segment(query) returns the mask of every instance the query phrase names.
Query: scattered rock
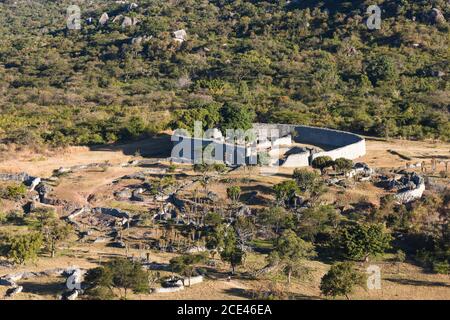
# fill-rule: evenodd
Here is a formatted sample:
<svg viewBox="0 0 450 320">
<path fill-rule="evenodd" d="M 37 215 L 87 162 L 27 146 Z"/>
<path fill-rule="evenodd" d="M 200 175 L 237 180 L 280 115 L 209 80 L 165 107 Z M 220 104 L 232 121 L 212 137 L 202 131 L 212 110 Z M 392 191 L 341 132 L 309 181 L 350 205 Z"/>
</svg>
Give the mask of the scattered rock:
<svg viewBox="0 0 450 320">
<path fill-rule="evenodd" d="M 133 25 L 133 21 L 132 18 L 128 17 L 124 17 L 123 21 L 122 22 L 121 27 L 124 28 L 129 27 Z"/>
<path fill-rule="evenodd" d="M 108 22 L 109 18 L 109 16 L 105 11 L 101 16 L 99 20 L 100 25 L 104 25 Z"/>
<path fill-rule="evenodd" d="M 17 294 L 23 291 L 23 287 L 21 286 L 17 286 L 15 287 L 9 288 L 6 292 L 5 296 L 8 297 L 12 297 Z"/>
<path fill-rule="evenodd" d="M 181 29 L 174 32 L 173 31 L 174 36 L 174 40 L 179 43 L 182 44 L 187 38 L 187 34 L 185 30 L 183 29 Z"/>
<path fill-rule="evenodd" d="M 437 8 L 433 8 L 431 12 L 430 13 L 430 22 L 436 25 L 443 24 L 447 23 L 446 22 L 446 20 L 442 12 Z"/>
<path fill-rule="evenodd" d="M 79 292 L 78 290 L 74 290 L 72 291 L 71 291 L 62 295 L 61 299 L 64 300 L 76 300 L 78 298 Z"/>
</svg>

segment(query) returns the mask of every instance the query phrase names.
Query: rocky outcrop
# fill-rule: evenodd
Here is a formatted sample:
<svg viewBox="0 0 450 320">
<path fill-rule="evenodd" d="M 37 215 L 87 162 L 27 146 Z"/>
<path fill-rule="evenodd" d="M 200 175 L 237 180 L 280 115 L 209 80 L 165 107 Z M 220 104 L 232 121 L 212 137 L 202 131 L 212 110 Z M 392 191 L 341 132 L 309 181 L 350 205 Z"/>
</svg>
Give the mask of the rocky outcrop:
<svg viewBox="0 0 450 320">
<path fill-rule="evenodd" d="M 16 173 L 18 174 L 10 173 L 1 173 L 0 176 L 0 181 L 14 181 L 23 182 L 27 180 L 29 180 L 30 176 L 26 173 L 22 172 L 23 173 Z"/>
<path fill-rule="evenodd" d="M 79 294 L 79 290 L 75 290 L 68 292 L 62 295 L 61 300 L 76 300 L 78 298 Z"/>
<path fill-rule="evenodd" d="M 105 11 L 101 16 L 99 20 L 99 24 L 101 25 L 105 25 L 108 21 L 109 20 L 109 16 Z"/>
<path fill-rule="evenodd" d="M 429 15 L 429 19 L 431 23 L 436 25 L 445 24 L 446 22 L 446 20 L 442 12 L 442 11 L 437 8 L 433 8 L 430 13 Z"/>
<path fill-rule="evenodd" d="M 187 32 L 183 29 L 181 29 L 173 32 L 174 36 L 174 41 L 175 41 L 181 44 L 185 41 L 186 41 L 187 37 Z"/>
<path fill-rule="evenodd" d="M 141 194 L 142 194 L 144 190 L 142 188 L 138 188 L 138 189 L 132 191 L 132 196 L 131 194 L 130 200 L 133 201 L 144 202 L 145 199 L 144 198 Z"/>
<path fill-rule="evenodd" d="M 398 203 L 403 203 L 403 204 L 411 202 L 421 198 L 425 189 L 425 182 L 423 178 L 415 173 L 407 174 L 397 181 L 395 181 L 396 185 L 403 186 L 395 196 Z"/>
<path fill-rule="evenodd" d="M 23 291 L 23 287 L 21 286 L 15 286 L 17 287 L 12 287 L 7 290 L 5 296 L 8 297 L 12 297 L 17 294 Z"/>
<path fill-rule="evenodd" d="M 16 287 L 18 286 L 16 282 L 21 280 L 33 278 L 37 277 L 52 276 L 65 276 L 67 277 L 72 275 L 77 272 L 81 274 L 85 271 L 73 266 L 68 268 L 59 268 L 46 270 L 38 272 L 19 272 L 11 274 L 3 275 L 0 279 L 0 285 L 5 286 Z"/>
</svg>

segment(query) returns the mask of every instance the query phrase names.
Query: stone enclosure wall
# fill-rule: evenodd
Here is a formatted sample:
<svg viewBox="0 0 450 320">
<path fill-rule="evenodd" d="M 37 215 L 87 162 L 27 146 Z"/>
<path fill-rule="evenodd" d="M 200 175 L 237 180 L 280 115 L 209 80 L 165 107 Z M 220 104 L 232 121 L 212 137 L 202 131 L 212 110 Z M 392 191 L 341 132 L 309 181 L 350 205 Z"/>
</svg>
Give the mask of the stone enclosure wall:
<svg viewBox="0 0 450 320">
<path fill-rule="evenodd" d="M 272 129 L 279 130 L 281 136 L 285 136 L 291 134 L 294 142 L 323 147 L 331 150 L 312 153 L 309 151 L 302 152 L 289 155 L 281 165 L 285 167 L 302 167 L 310 165 L 315 158 L 322 156 L 329 156 L 334 160 L 342 157 L 352 160 L 364 156 L 366 153 L 365 139 L 356 134 L 332 129 L 299 125 L 279 124 L 255 124 L 254 129 L 270 130 Z"/>
<path fill-rule="evenodd" d="M 284 167 L 302 167 L 309 166 L 314 159 L 321 156 L 329 156 L 334 160 L 342 157 L 352 160 L 364 156 L 366 153 L 365 139 L 356 134 L 332 129 L 299 125 L 281 124 L 266 124 L 258 123 L 253 125 L 255 130 L 265 130 L 270 133 L 271 129 L 276 131 L 280 137 L 271 143 L 274 146 L 289 144 L 291 139 L 297 143 L 312 145 L 325 149 L 328 151 L 299 150 L 294 153 L 294 148 L 288 152 L 286 158 L 280 161 L 280 165 Z M 172 160 L 176 162 L 192 163 L 195 152 L 201 152 L 202 147 L 213 143 L 220 150 L 226 150 L 230 147 L 231 152 L 225 152 L 224 161 L 229 164 L 236 164 L 236 158 L 245 159 L 248 151 L 244 146 L 233 146 L 226 143 L 212 139 L 199 139 L 177 136 L 173 136 L 174 150 L 181 149 L 183 143 L 191 146 L 189 154 L 183 154 L 183 152 L 175 152 L 175 156 L 172 156 Z M 197 147 L 194 145 L 196 140 Z"/>
</svg>

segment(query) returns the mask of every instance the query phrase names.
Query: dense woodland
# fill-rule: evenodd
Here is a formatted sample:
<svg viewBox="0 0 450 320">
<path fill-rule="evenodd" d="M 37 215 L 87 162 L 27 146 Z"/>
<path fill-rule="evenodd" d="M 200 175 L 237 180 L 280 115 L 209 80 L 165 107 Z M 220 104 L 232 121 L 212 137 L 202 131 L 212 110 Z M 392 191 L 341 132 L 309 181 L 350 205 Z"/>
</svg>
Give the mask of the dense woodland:
<svg viewBox="0 0 450 320">
<path fill-rule="evenodd" d="M 450 139 L 449 108 L 449 3 L 443 0 L 425 1 L 388 0 L 358 1 L 309 1 L 141 0 L 136 8 L 111 1 L 19 1 L 0 1 L 0 100 L 0 137 L 3 143 L 61 146 L 75 144 L 87 145 L 116 142 L 154 133 L 189 119 L 202 119 L 214 124 L 220 123 L 220 114 L 208 115 L 227 103 L 250 111 L 257 121 L 308 124 L 343 129 L 370 135 L 416 139 Z M 382 8 L 382 25 L 380 30 L 368 30 L 366 8 L 375 3 Z M 81 9 L 81 30 L 67 30 L 67 6 L 77 3 Z M 122 27 L 120 19 L 113 21 L 120 14 L 138 20 L 135 26 Z M 188 40 L 180 44 L 173 40 L 173 32 L 185 28 Z M 98 22 L 103 12 L 108 12 L 109 21 L 103 25 Z M 443 14 L 438 19 L 430 14 L 435 7 Z"/>
</svg>

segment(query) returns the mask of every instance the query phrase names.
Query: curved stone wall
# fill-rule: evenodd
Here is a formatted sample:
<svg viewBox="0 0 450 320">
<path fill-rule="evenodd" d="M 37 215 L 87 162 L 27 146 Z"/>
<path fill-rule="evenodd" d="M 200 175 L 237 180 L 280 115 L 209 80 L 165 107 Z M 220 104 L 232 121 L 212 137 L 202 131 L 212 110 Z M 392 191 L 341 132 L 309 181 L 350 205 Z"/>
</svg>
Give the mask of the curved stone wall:
<svg viewBox="0 0 450 320">
<path fill-rule="evenodd" d="M 311 150 L 304 150 L 297 152 L 293 152 L 280 162 L 280 165 L 284 167 L 302 167 L 309 166 L 314 159 L 321 156 L 329 156 L 334 160 L 341 157 L 352 160 L 364 156 L 366 152 L 365 139 L 356 134 L 332 129 L 299 125 L 279 124 L 265 124 L 259 123 L 252 126 L 256 130 L 265 130 L 267 136 L 271 136 L 270 131 L 275 130 L 274 134 L 278 134 L 280 138 L 266 145 L 279 145 L 288 144 L 291 139 L 290 134 L 295 142 L 320 147 L 326 151 L 315 152 Z M 246 147 L 241 145 L 232 145 L 225 142 L 214 139 L 204 139 L 187 137 L 185 136 L 175 135 L 171 137 L 174 144 L 174 148 L 172 152 L 172 160 L 179 162 L 192 163 L 196 153 L 201 152 L 204 147 L 211 144 L 215 150 L 215 154 L 224 155 L 215 159 L 230 164 L 244 164 L 249 155 Z"/>
<path fill-rule="evenodd" d="M 329 156 L 334 160 L 338 158 L 346 158 L 352 160 L 364 156 L 366 153 L 365 139 L 358 135 L 348 132 L 325 128 L 298 125 L 280 124 L 263 124 L 259 123 L 254 125 L 255 129 L 269 130 L 274 129 L 278 130 L 281 136 L 292 134 L 294 142 L 324 147 L 325 145 L 328 150 L 315 153 L 305 152 L 289 155 L 282 165 L 286 167 L 300 167 L 307 166 L 304 158 L 308 158 L 309 165 L 313 159 L 322 156 Z"/>
</svg>

